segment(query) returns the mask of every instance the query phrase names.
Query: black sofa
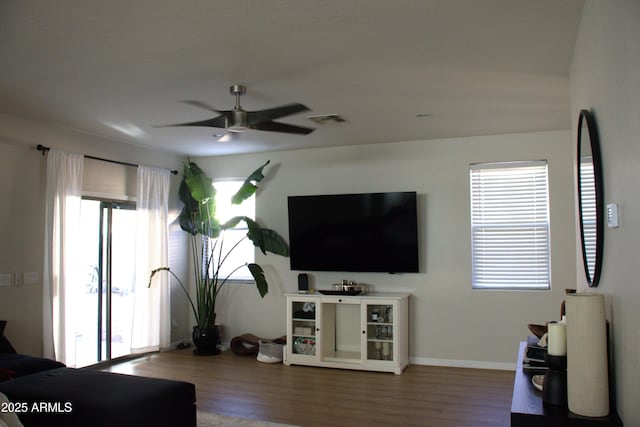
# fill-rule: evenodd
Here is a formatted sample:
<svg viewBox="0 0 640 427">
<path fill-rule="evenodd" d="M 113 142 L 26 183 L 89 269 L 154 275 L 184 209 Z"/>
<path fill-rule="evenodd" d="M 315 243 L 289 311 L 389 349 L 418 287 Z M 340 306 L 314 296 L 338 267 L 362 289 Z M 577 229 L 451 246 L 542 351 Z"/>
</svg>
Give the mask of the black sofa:
<svg viewBox="0 0 640 427">
<path fill-rule="evenodd" d="M 4 373 L 5 382 L 0 379 L 0 391 L 13 403 L 20 421 L 27 427 L 54 426 L 110 426 L 129 427 L 152 426 L 157 427 L 196 426 L 195 385 L 185 382 L 104 372 L 86 368 L 80 369 L 68 368 L 56 361 L 11 353 L 0 353 L 0 372 Z"/>
</svg>

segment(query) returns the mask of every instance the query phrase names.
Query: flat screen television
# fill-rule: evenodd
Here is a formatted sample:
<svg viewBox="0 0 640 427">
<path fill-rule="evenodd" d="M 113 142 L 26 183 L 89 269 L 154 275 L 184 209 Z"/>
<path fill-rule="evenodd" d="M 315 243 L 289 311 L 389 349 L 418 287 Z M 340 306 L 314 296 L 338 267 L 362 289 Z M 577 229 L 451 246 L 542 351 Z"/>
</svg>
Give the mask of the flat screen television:
<svg viewBox="0 0 640 427">
<path fill-rule="evenodd" d="M 415 192 L 389 192 L 383 193 L 288 196 L 290 263 L 292 270 L 402 273 L 419 271 L 417 211 L 417 197 Z"/>
</svg>

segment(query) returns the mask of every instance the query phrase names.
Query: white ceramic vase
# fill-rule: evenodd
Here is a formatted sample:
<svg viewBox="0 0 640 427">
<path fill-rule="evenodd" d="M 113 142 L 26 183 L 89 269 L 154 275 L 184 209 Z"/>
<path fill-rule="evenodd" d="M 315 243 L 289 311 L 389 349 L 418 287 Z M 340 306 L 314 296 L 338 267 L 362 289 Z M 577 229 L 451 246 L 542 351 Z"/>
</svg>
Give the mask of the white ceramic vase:
<svg viewBox="0 0 640 427">
<path fill-rule="evenodd" d="M 566 315 L 567 363 L 567 382 L 568 406 L 570 411 L 579 415 L 591 417 L 603 417 L 609 414 L 608 355 L 604 297 L 600 294 L 588 293 L 567 294 L 566 303 Z"/>
</svg>

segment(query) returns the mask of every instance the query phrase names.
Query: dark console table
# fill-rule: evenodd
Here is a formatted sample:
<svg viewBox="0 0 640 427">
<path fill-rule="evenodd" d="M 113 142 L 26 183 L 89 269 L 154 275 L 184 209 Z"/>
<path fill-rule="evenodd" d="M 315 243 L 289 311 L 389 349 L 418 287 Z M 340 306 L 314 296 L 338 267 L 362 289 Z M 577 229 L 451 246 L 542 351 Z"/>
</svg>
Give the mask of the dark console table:
<svg viewBox="0 0 640 427">
<path fill-rule="evenodd" d="M 519 348 L 518 359 L 516 367 L 511 408 L 511 427 L 533 427 L 538 426 L 553 427 L 576 426 L 620 426 L 624 425 L 613 407 L 608 417 L 595 418 L 580 416 L 572 413 L 566 408 L 552 407 L 543 405 L 542 393 L 533 387 L 530 375 L 522 370 L 523 360 L 526 350 L 526 342 L 521 342 Z"/>
</svg>

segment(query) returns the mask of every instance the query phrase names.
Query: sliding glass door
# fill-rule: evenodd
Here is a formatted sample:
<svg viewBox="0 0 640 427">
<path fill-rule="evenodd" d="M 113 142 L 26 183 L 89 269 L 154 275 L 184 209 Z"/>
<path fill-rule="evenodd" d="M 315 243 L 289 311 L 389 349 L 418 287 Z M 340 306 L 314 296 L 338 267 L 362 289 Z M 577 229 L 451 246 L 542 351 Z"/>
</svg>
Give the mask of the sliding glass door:
<svg viewBox="0 0 640 427">
<path fill-rule="evenodd" d="M 78 266 L 86 271 L 84 286 L 76 297 L 78 304 L 76 311 L 76 367 L 85 366 L 130 354 L 131 330 L 133 311 L 133 284 L 135 277 L 135 226 L 136 216 L 134 203 L 91 199 L 83 199 L 81 227 L 83 243 L 82 258 Z"/>
</svg>

